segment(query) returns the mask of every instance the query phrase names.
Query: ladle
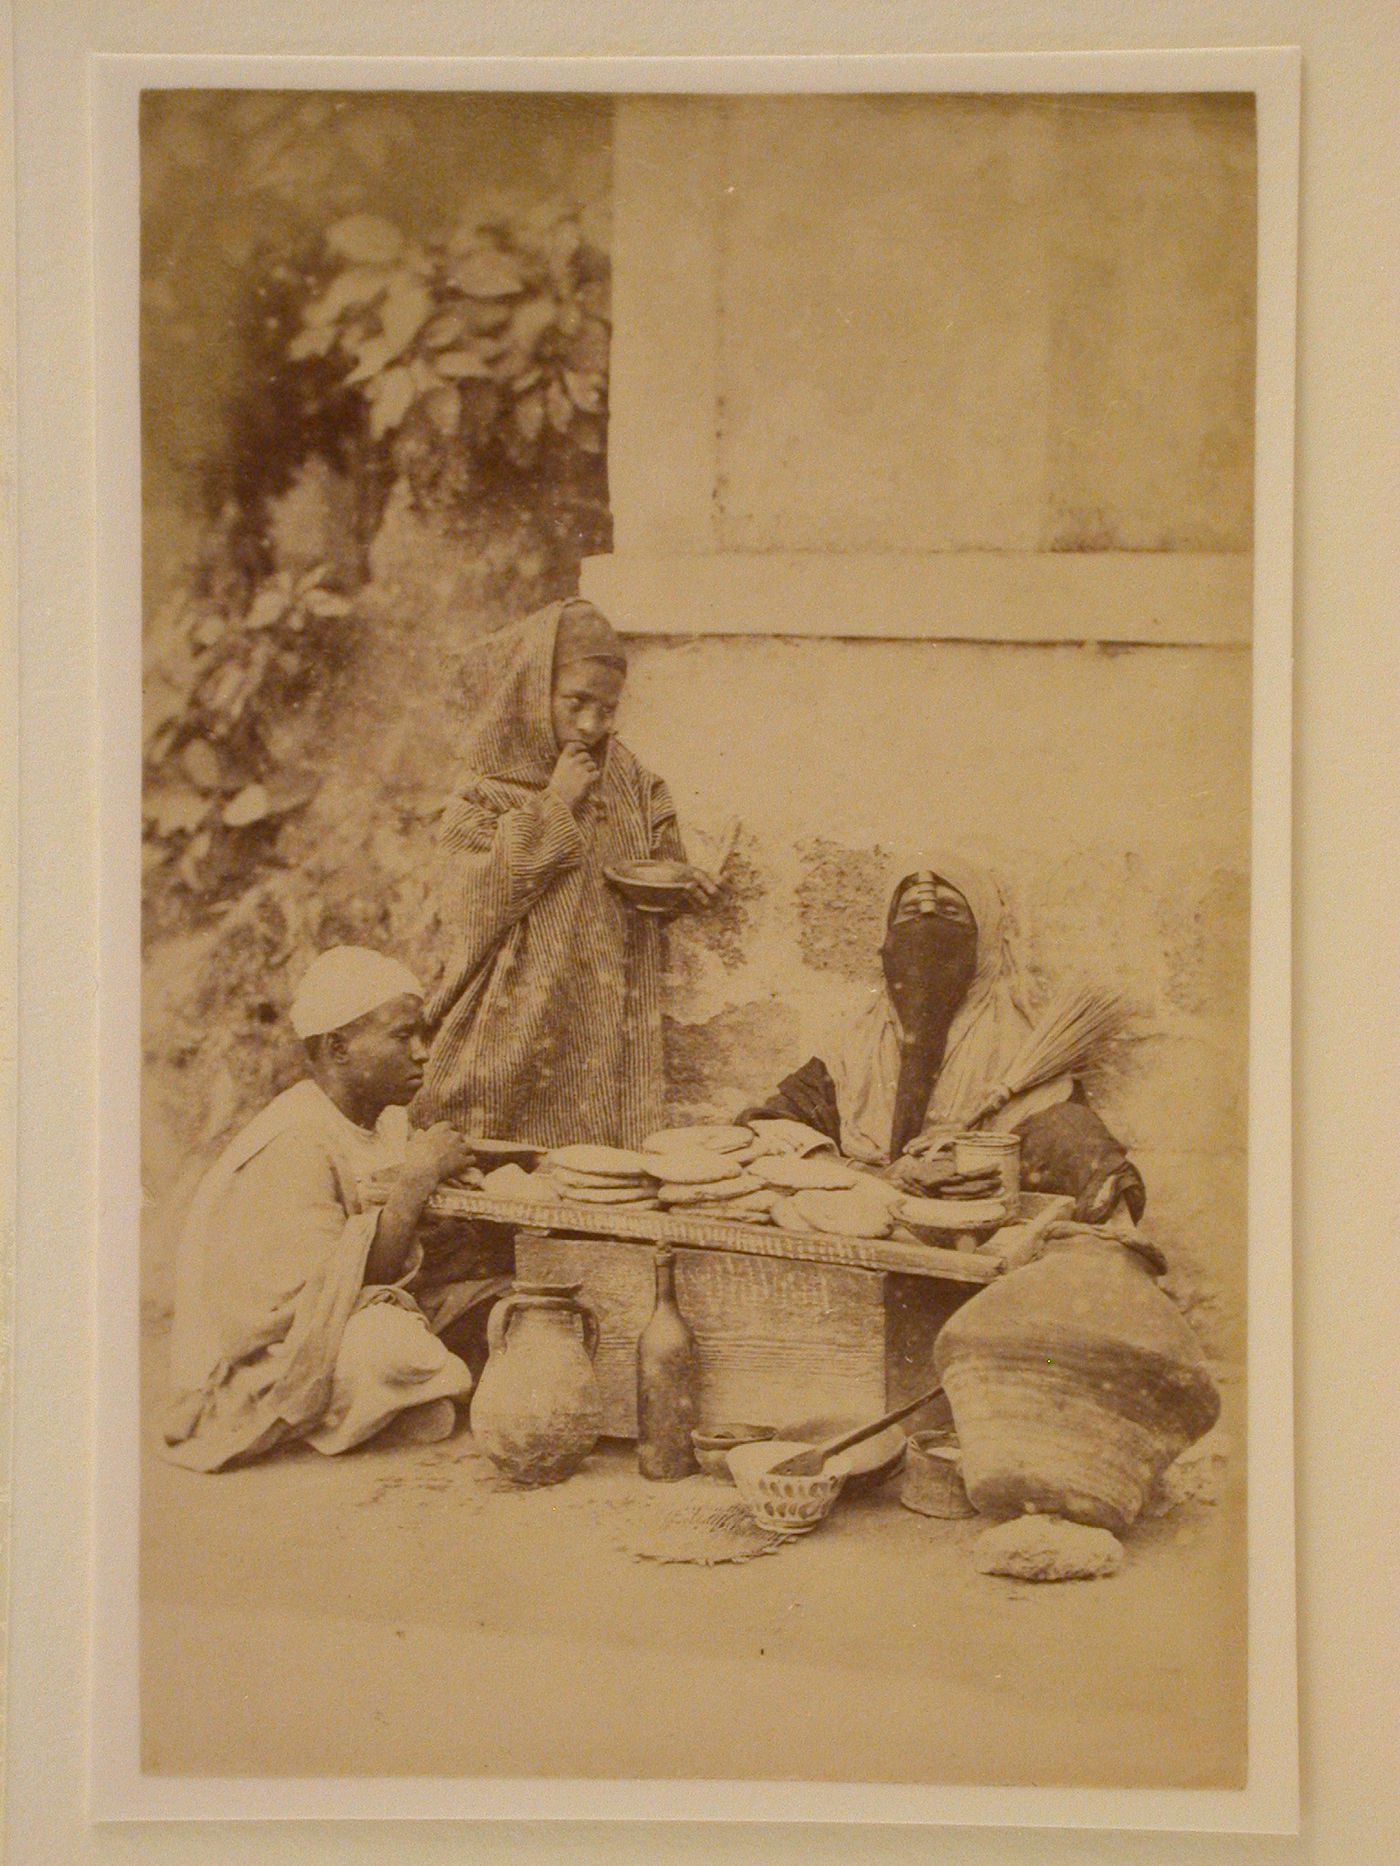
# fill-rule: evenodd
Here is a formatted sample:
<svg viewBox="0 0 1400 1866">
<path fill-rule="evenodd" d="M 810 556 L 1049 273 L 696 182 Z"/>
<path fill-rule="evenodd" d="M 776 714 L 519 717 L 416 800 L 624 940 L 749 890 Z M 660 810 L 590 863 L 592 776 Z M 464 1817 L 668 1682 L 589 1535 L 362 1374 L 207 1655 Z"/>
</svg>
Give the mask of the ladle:
<svg viewBox="0 0 1400 1866">
<path fill-rule="evenodd" d="M 927 1405 L 943 1391 L 940 1383 L 919 1396 L 872 1422 L 848 1431 L 806 1450 L 795 1453 L 771 1467 L 770 1475 L 814 1476 L 819 1474 L 830 1457 L 863 1442 Z"/>
</svg>

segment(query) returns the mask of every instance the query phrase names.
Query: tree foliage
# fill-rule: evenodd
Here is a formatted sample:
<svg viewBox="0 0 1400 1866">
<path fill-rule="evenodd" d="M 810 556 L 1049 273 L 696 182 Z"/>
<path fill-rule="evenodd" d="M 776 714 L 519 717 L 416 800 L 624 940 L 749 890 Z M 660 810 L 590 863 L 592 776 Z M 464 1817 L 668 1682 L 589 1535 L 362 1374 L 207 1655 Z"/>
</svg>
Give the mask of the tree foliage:
<svg viewBox="0 0 1400 1866">
<path fill-rule="evenodd" d="M 338 470 L 353 478 L 360 510 L 377 513 L 396 478 L 488 564 L 521 564 L 532 578 L 569 578 L 582 555 L 606 544 L 605 446 L 609 341 L 608 261 L 576 205 L 496 202 L 481 208 L 440 242 L 415 239 L 384 215 L 358 211 L 331 222 L 320 254 L 303 270 L 280 267 L 279 313 L 262 321 L 283 347 L 279 365 L 292 373 L 277 466 L 261 485 L 251 471 L 209 529 L 200 563 L 146 629 L 144 851 L 148 906 L 201 900 L 214 908 L 277 857 L 277 826 L 316 795 L 317 774 L 297 757 L 302 719 L 333 683 L 359 625 L 354 578 L 323 563 L 300 572 L 273 564 L 266 552 L 268 502 L 286 483 L 289 463 L 326 453 L 330 434 Z"/>
<path fill-rule="evenodd" d="M 215 893 L 248 872 L 278 821 L 310 800 L 317 788 L 315 777 L 284 758 L 285 727 L 337 657 L 355 609 L 349 596 L 324 587 L 324 566 L 298 577 L 279 571 L 263 582 L 247 605 L 230 611 L 209 595 L 181 593 L 147 631 L 143 721 L 145 762 L 143 867 L 147 876 L 176 884 L 185 894 Z"/>
<path fill-rule="evenodd" d="M 528 485 L 543 493 L 563 485 L 601 505 L 610 329 L 607 257 L 585 233 L 583 213 L 574 205 L 546 204 L 516 212 L 501 202 L 476 211 L 441 243 L 413 241 L 385 216 L 357 212 L 331 225 L 325 245 L 335 264 L 324 289 L 308 302 L 289 353 L 297 360 L 330 359 L 344 388 L 360 398 L 370 441 L 390 443 L 392 460 L 421 496 L 463 508 L 517 499 Z"/>
</svg>

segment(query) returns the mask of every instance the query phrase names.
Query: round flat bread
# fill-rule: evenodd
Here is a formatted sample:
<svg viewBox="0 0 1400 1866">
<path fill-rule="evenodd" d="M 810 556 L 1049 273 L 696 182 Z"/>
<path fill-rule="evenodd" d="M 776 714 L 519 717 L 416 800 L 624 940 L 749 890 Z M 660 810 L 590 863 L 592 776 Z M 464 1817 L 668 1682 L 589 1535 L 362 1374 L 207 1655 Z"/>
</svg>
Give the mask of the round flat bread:
<svg viewBox="0 0 1400 1866">
<path fill-rule="evenodd" d="M 560 1189 L 561 1197 L 567 1202 L 607 1205 L 635 1205 L 655 1198 L 654 1190 L 648 1187 L 590 1188 L 562 1185 Z"/>
<path fill-rule="evenodd" d="M 893 1224 L 893 1211 L 884 1201 L 858 1191 L 818 1191 L 796 1192 L 793 1202 L 801 1216 L 817 1231 L 862 1238 L 881 1238 L 887 1236 Z"/>
<path fill-rule="evenodd" d="M 755 1137 L 752 1129 L 745 1126 L 714 1124 L 698 1124 L 693 1126 L 660 1130 L 644 1139 L 643 1147 L 646 1152 L 668 1152 L 674 1149 L 692 1150 L 700 1149 L 723 1153 L 734 1152 L 752 1145 Z"/>
<path fill-rule="evenodd" d="M 654 1177 L 669 1185 L 701 1185 L 731 1181 L 741 1175 L 743 1169 L 734 1159 L 694 1149 L 686 1152 L 677 1151 L 667 1154 L 658 1153 L 650 1156 L 648 1170 Z"/>
<path fill-rule="evenodd" d="M 771 1214 L 780 1195 L 775 1193 L 754 1193 L 723 1202 L 724 1218 L 755 1216 L 767 1217 Z"/>
<path fill-rule="evenodd" d="M 648 1172 L 647 1162 L 640 1153 L 630 1150 L 590 1144 L 578 1144 L 552 1150 L 545 1158 L 544 1164 L 549 1167 L 560 1167 L 583 1174 L 636 1176 Z"/>
<path fill-rule="evenodd" d="M 756 1209 L 761 1208 L 770 1211 L 776 1208 L 786 1195 L 776 1188 L 764 1187 L 757 1191 L 743 1195 L 741 1202 Z"/>
<path fill-rule="evenodd" d="M 720 1205 L 746 1194 L 762 1190 L 760 1182 L 745 1173 L 738 1173 L 733 1177 L 720 1182 L 703 1185 L 678 1183 L 661 1185 L 658 1195 L 664 1205 L 688 1205 L 693 1204 Z"/>
<path fill-rule="evenodd" d="M 726 1221 L 731 1214 L 747 1213 L 766 1215 L 784 1195 L 768 1189 L 761 1189 L 740 1193 L 729 1197 L 697 1198 L 680 1194 L 692 1195 L 695 1188 L 679 1187 L 667 1202 L 678 1210 L 699 1206 L 709 1215 Z M 659 1196 L 665 1196 L 663 1188 Z"/>
<path fill-rule="evenodd" d="M 542 1190 L 540 1181 L 517 1164 L 512 1163 L 496 1168 L 483 1177 L 482 1191 L 493 1197 L 524 1200 L 540 1196 Z"/>
<path fill-rule="evenodd" d="M 482 1190 L 494 1197 L 539 1202 L 557 1202 L 561 1195 L 558 1186 L 542 1172 L 527 1173 L 508 1166 L 486 1176 Z M 508 1181 L 502 1177 L 506 1172 L 512 1176 Z"/>
<path fill-rule="evenodd" d="M 601 1215 L 610 1212 L 621 1214 L 639 1214 L 662 1209 L 658 1198 L 653 1195 L 643 1195 L 606 1199 L 593 1198 L 589 1199 L 579 1198 L 572 1194 L 564 1194 L 560 1202 L 566 1205 L 577 1205 L 580 1210 Z"/>
<path fill-rule="evenodd" d="M 650 1189 L 654 1182 L 652 1175 L 639 1173 L 635 1174 L 594 1175 L 581 1173 L 559 1166 L 553 1166 L 548 1170 L 559 1184 L 589 1189 L 606 1189 L 633 1188 Z"/>
<path fill-rule="evenodd" d="M 797 1204 L 795 1194 L 782 1198 L 771 1213 L 772 1222 L 781 1229 L 799 1233 L 811 1233 L 815 1228 L 803 1215 Z"/>
<path fill-rule="evenodd" d="M 1003 1223 L 1008 1213 L 1005 1199 L 942 1199 L 906 1197 L 895 1208 L 896 1215 L 906 1223 L 927 1228 L 954 1231 Z"/>
<path fill-rule="evenodd" d="M 858 1185 L 858 1175 L 838 1160 L 823 1156 L 768 1155 L 751 1163 L 753 1172 L 771 1186 L 793 1190 L 848 1190 Z"/>
<path fill-rule="evenodd" d="M 905 1189 L 899 1185 L 883 1178 L 872 1171 L 855 1167 L 856 1183 L 854 1189 L 860 1194 L 894 1209 L 905 1195 Z"/>
</svg>

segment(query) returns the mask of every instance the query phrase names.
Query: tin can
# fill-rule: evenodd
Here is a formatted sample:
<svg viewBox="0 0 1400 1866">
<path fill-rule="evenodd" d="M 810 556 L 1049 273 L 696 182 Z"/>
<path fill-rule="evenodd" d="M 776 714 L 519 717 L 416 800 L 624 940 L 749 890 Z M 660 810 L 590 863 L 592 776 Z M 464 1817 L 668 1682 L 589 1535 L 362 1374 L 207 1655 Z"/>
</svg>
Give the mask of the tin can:
<svg viewBox="0 0 1400 1866">
<path fill-rule="evenodd" d="M 999 1176 L 1003 1195 L 1012 1201 L 1020 1195 L 1020 1137 L 1015 1134 L 993 1131 L 958 1134 L 953 1143 L 953 1164 L 958 1174 L 970 1174 L 995 1169 Z"/>
<path fill-rule="evenodd" d="M 975 1514 L 962 1480 L 960 1451 L 944 1432 L 934 1430 L 913 1434 L 908 1441 L 901 1497 L 904 1506 L 918 1513 L 944 1519 L 968 1518 Z"/>
</svg>

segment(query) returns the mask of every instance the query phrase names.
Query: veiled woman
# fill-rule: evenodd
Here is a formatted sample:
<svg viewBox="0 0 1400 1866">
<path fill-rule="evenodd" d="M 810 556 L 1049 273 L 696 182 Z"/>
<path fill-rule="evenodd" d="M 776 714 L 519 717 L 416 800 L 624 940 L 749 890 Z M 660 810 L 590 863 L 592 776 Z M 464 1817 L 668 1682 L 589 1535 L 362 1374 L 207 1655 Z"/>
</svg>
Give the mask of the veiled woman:
<svg viewBox="0 0 1400 1866">
<path fill-rule="evenodd" d="M 465 778 L 442 820 L 443 922 L 449 950 L 425 1014 L 434 1038 L 414 1121 L 448 1120 L 467 1134 L 557 1145 L 580 1141 L 635 1146 L 659 1122 L 662 1093 L 660 990 L 662 930 L 655 916 L 632 910 L 604 877 L 607 865 L 646 858 L 685 860 L 673 803 L 663 781 L 645 769 L 612 730 L 628 667 L 622 641 L 592 605 L 577 599 L 550 606 L 487 637 L 475 650 L 470 678 L 477 702 L 465 749 Z M 709 877 L 692 870 L 692 900 L 700 903 L 717 891 Z"/>
<path fill-rule="evenodd" d="M 978 1120 L 1032 1027 L 1025 990 L 1000 887 L 992 875 L 954 856 L 941 854 L 897 883 L 890 903 L 881 953 L 883 984 L 837 1045 L 830 1063 L 816 1057 L 782 1082 L 771 1101 L 747 1113 L 797 1119 L 836 1142 L 845 1156 L 917 1183 L 920 1161 L 949 1137 L 976 1124 L 1020 1134 L 1023 1184 L 1028 1189 L 1072 1195 L 1079 1218 L 1100 1223 L 1122 1204 L 1136 1222 L 1146 1197 L 1141 1175 L 1084 1097 L 1082 1086 L 1067 1075 L 1010 1099 L 996 1115 Z"/>
</svg>

